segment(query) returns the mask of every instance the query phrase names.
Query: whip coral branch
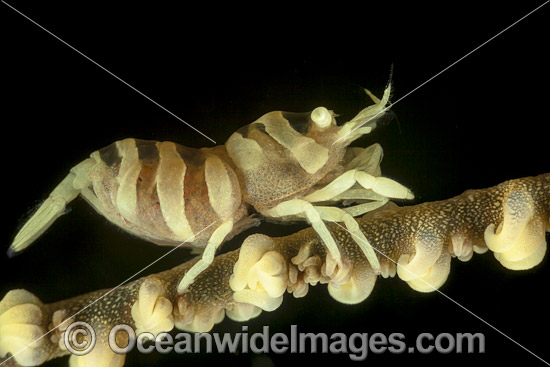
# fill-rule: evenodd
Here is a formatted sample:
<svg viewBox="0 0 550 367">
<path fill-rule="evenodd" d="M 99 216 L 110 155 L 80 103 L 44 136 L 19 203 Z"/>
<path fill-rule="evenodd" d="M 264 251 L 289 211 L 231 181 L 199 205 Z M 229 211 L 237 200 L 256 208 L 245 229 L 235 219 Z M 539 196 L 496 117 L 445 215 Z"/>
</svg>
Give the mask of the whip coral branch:
<svg viewBox="0 0 550 367">
<path fill-rule="evenodd" d="M 69 354 L 64 341 L 65 333 L 73 322 L 83 321 L 91 325 L 96 333 L 96 344 L 90 353 L 82 356 L 71 355 L 70 366 L 123 366 L 125 355 L 113 353 L 108 343 L 109 331 L 117 324 L 127 324 L 140 333 L 146 332 L 154 335 L 174 328 L 195 332 L 209 331 L 226 316 L 236 321 L 244 321 L 260 315 L 261 311 L 272 311 L 281 305 L 286 291 L 299 298 L 307 295 L 310 286 L 326 283 L 332 297 L 341 302 L 351 304 L 364 301 L 370 294 L 379 276 L 386 278 L 397 276 L 415 290 L 422 292 L 434 291 L 444 283 L 450 271 L 452 257 L 466 262 L 476 253 L 492 251 L 497 261 L 508 269 L 519 270 L 531 268 L 541 263 L 547 248 L 545 232 L 550 231 L 550 174 L 512 180 L 488 189 L 471 190 L 451 199 L 405 207 L 389 204 L 358 219 L 359 227 L 376 251 L 381 268 L 380 275 L 374 271 L 350 233 L 338 225 L 328 226 L 342 253 L 342 264 L 336 264 L 313 229 L 306 229 L 289 236 L 274 238 L 259 234 L 249 236 L 243 243 L 240 249 L 217 256 L 210 267 L 198 276 L 186 293 L 177 294 L 177 284 L 197 260 L 193 260 L 169 270 L 142 278 L 118 288 L 106 295 L 107 289 L 50 304 L 44 304 L 35 296 L 26 290 L 11 290 L 0 303 L 0 353 L 2 366 L 39 365 L 50 359 Z M 127 335 L 117 335 L 116 343 L 123 346 L 128 342 Z M 101 300 L 85 308 L 104 294 Z"/>
</svg>

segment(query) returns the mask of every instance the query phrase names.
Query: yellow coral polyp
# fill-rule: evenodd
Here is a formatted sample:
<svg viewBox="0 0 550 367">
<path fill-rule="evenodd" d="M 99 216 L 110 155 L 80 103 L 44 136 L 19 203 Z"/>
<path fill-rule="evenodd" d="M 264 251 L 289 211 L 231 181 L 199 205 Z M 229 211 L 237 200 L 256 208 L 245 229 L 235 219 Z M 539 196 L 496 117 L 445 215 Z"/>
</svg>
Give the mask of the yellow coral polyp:
<svg viewBox="0 0 550 367">
<path fill-rule="evenodd" d="M 9 352 L 20 366 L 38 366 L 47 360 L 48 356 L 41 348 L 47 343 L 47 338 L 43 337 L 46 332 L 41 308 L 42 304 L 39 299 L 26 290 L 11 290 L 0 303 L 0 357 L 5 357 Z"/>
<path fill-rule="evenodd" d="M 336 300 L 345 304 L 356 304 L 365 300 L 371 293 L 374 287 L 377 277 L 377 276 L 369 266 L 365 266 L 354 268 L 351 272 L 350 281 L 344 284 L 335 286 L 333 282 L 328 283 L 328 293 Z"/>
<path fill-rule="evenodd" d="M 149 332 L 155 334 L 162 332 L 170 331 L 174 326 L 174 319 L 172 313 L 173 308 L 171 302 L 163 296 L 165 292 L 163 285 L 160 280 L 153 278 L 146 278 L 140 286 L 138 299 L 133 305 L 131 311 L 136 327 L 136 333 Z"/>
</svg>

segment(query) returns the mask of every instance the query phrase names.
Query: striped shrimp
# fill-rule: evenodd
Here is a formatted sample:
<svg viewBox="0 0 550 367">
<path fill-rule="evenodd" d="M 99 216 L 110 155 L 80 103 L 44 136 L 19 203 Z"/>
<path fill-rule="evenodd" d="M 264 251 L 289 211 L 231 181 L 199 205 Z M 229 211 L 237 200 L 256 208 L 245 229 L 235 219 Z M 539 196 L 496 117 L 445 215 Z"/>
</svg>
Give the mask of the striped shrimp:
<svg viewBox="0 0 550 367">
<path fill-rule="evenodd" d="M 339 247 L 323 222 L 332 221 L 343 223 L 356 237 L 358 244 L 376 272 L 381 270 L 375 253 L 353 218 L 387 203 L 390 198 L 412 199 L 412 193 L 398 182 L 380 176 L 379 166 L 382 155 L 381 147 L 376 144 L 367 148 L 348 148 L 350 143 L 373 129 L 380 118 L 387 114 L 391 85 L 387 86 L 381 100 L 366 91 L 374 103 L 345 124 L 338 126 L 333 112 L 321 106 L 309 113 L 270 112 L 232 134 L 225 144 L 211 148 L 193 149 L 171 142 L 146 141 L 130 138 L 116 142 L 91 154 L 89 158 L 76 165 L 19 231 L 7 253 L 12 255 L 23 250 L 39 237 L 63 212 L 69 202 L 80 195 L 99 213 L 119 227 L 137 236 L 157 244 L 176 246 L 185 244 L 202 251 L 202 256 L 186 274 L 178 286 L 178 292 L 183 293 L 196 277 L 210 265 L 217 250 L 222 243 L 247 228 L 259 224 L 259 217 L 282 221 L 306 220 L 312 225 L 334 260 L 335 268 L 346 273 Z M 341 208 L 335 204 L 350 203 L 354 205 Z"/>
</svg>

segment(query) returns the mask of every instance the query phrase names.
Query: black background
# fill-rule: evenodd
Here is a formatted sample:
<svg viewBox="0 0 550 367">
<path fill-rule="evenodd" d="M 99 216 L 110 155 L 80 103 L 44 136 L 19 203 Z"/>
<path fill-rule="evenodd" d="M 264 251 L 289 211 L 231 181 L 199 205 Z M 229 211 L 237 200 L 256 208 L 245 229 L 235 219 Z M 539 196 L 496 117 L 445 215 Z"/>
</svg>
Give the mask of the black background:
<svg viewBox="0 0 550 367">
<path fill-rule="evenodd" d="M 341 114 L 344 122 L 369 103 L 361 88 L 381 94 L 394 65 L 394 101 L 400 98 L 538 6 L 538 2 L 493 3 L 462 2 L 450 5 L 339 3 L 300 5 L 279 3 L 243 6 L 207 2 L 170 7 L 153 4 L 117 6 L 107 3 L 66 4 L 7 2 L 11 5 L 221 145 L 235 130 L 271 110 L 309 111 L 321 104 Z M 384 149 L 383 173 L 413 189 L 416 203 L 449 198 L 468 189 L 489 187 L 505 180 L 548 172 L 548 55 L 543 50 L 549 7 L 539 10 L 393 106 L 400 122 L 382 127 L 356 144 L 381 143 Z M 173 141 L 195 148 L 214 144 L 2 3 L 3 216 L 3 249 L 7 248 L 23 218 L 41 201 L 75 164 L 99 148 L 126 137 Z M 539 360 L 438 293 L 418 294 L 398 279 L 379 280 L 370 298 L 356 306 L 341 305 L 328 296 L 325 286 L 311 288 L 307 298 L 295 299 L 289 294 L 280 308 L 247 323 L 250 334 L 269 324 L 271 333 L 289 333 L 292 323 L 302 332 L 404 333 L 411 344 L 419 333 L 482 332 L 486 338 L 486 354 L 370 354 L 364 362 L 351 362 L 347 355 L 306 354 L 232 355 L 128 355 L 126 366 L 237 365 L 243 366 L 298 365 L 324 362 L 345 365 L 383 365 L 401 362 L 434 366 L 443 364 L 479 366 L 491 363 L 518 361 L 527 365 L 543 365 Z M 0 256 L 0 295 L 13 288 L 26 288 L 47 303 L 119 284 L 169 250 L 132 237 L 110 225 L 79 199 L 71 204 L 72 213 L 63 217 L 25 253 L 12 259 Z M 451 275 L 441 291 L 548 362 L 548 334 L 547 261 L 529 272 L 512 272 L 501 267 L 490 253 L 463 263 L 453 261 Z M 145 271 L 141 276 L 167 269 L 189 259 L 187 250 L 177 250 Z M 253 230 L 273 235 L 289 234 L 304 226 L 263 225 Z M 239 332 L 242 325 L 227 319 L 212 331 Z M 250 231 L 224 246 L 223 251 L 237 247 Z M 67 359 L 58 359 L 46 366 L 66 366 Z"/>
</svg>

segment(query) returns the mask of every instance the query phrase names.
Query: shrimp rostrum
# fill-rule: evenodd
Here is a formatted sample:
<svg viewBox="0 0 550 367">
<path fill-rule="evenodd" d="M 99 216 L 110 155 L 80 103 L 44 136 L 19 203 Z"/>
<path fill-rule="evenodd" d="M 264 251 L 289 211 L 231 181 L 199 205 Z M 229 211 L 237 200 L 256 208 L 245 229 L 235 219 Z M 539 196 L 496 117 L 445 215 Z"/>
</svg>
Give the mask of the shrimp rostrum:
<svg viewBox="0 0 550 367">
<path fill-rule="evenodd" d="M 177 246 L 184 244 L 202 250 L 202 257 L 186 274 L 178 286 L 178 292 L 183 293 L 196 277 L 210 265 L 218 248 L 222 243 L 245 229 L 258 224 L 260 216 L 272 220 L 288 221 L 307 220 L 322 240 L 336 267 L 345 277 L 345 267 L 337 244 L 325 225 L 326 221 L 340 222 L 356 236 L 358 244 L 374 269 L 379 273 L 380 263 L 354 218 L 386 203 L 389 198 L 411 199 L 413 195 L 408 189 L 391 179 L 380 177 L 381 148 L 378 144 L 365 148 L 348 148 L 350 143 L 373 129 L 379 119 L 388 114 L 391 85 L 387 86 L 381 100 L 367 91 L 374 103 L 361 111 L 351 120 L 340 126 L 336 124 L 335 114 L 324 107 L 319 107 L 308 113 L 270 112 L 232 134 L 224 145 L 211 148 L 193 149 L 170 142 L 147 141 L 130 138 L 119 141 L 92 153 L 90 157 L 75 166 L 24 225 L 16 236 L 8 252 L 10 256 L 24 249 L 39 237 L 64 211 L 67 204 L 80 195 L 99 213 L 116 225 L 137 236 L 158 244 Z M 342 202 L 354 205 L 342 207 Z"/>
</svg>

